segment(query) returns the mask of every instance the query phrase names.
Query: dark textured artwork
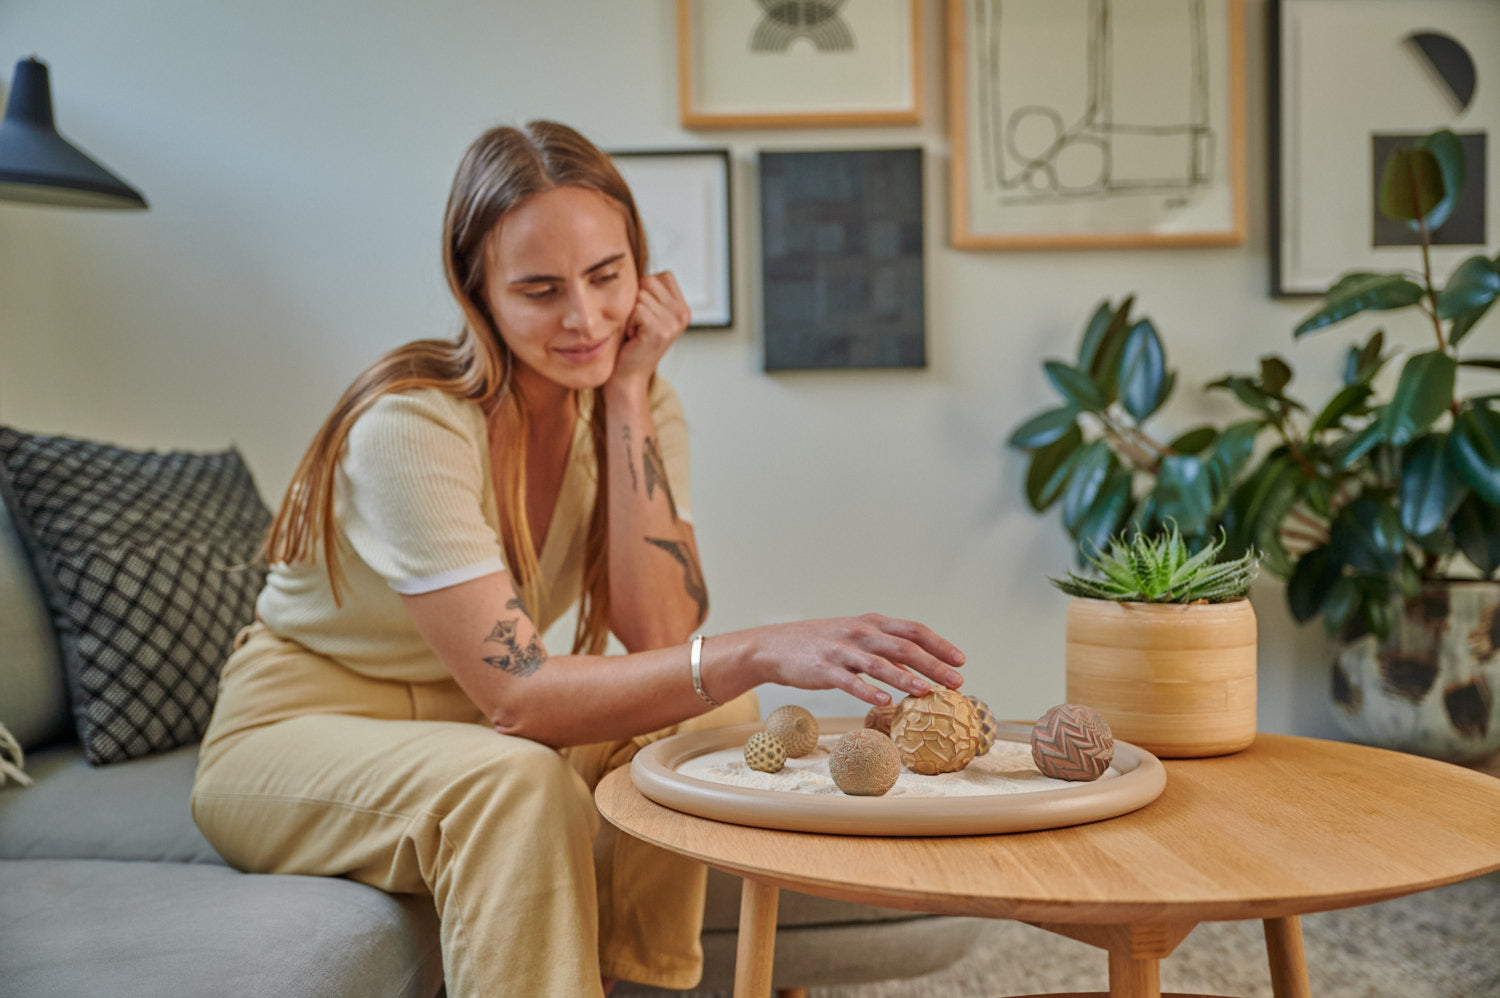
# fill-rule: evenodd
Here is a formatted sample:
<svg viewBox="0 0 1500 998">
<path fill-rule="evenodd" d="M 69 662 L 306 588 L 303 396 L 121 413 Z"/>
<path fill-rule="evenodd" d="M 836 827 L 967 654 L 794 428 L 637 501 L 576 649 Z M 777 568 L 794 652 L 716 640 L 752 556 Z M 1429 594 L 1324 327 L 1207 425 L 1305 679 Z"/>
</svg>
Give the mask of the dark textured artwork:
<svg viewBox="0 0 1500 998">
<path fill-rule="evenodd" d="M 763 271 L 765 370 L 925 367 L 924 280 L 921 149 L 904 149 L 808 152 L 764 152 L 759 156 Z"/>
</svg>

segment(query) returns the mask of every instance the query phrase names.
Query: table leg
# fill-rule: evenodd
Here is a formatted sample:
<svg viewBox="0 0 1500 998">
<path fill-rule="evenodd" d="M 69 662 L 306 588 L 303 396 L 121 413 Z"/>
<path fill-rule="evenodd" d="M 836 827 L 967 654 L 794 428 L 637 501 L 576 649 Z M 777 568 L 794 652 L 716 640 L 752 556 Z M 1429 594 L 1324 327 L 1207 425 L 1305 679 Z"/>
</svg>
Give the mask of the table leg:
<svg viewBox="0 0 1500 998">
<path fill-rule="evenodd" d="M 1273 995 L 1277 998 L 1310 998 L 1310 986 L 1307 972 L 1300 920 L 1296 915 L 1279 918 L 1264 919 L 1263 923 L 1272 980 Z"/>
<path fill-rule="evenodd" d="M 1160 998 L 1159 958 L 1151 957 L 1141 957 L 1120 949 L 1109 949 L 1108 954 L 1109 986 L 1109 998 Z"/>
<path fill-rule="evenodd" d="M 734 998 L 766 998 L 770 996 L 779 892 L 777 887 L 746 879 L 743 881 L 733 993 Z"/>
</svg>

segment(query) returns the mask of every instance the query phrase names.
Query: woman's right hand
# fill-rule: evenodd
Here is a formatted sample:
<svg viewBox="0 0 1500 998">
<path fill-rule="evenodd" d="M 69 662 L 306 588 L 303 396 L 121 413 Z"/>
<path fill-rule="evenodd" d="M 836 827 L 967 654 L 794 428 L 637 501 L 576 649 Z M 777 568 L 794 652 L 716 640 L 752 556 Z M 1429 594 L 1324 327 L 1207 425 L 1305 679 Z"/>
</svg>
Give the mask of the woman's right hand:
<svg viewBox="0 0 1500 998">
<path fill-rule="evenodd" d="M 734 635 L 748 641 L 745 668 L 761 682 L 772 682 L 803 689 L 840 689 L 873 706 L 889 704 L 890 695 L 864 678 L 877 680 L 903 692 L 920 696 L 930 691 L 929 679 L 948 688 L 958 688 L 964 679 L 958 669 L 966 658 L 954 645 L 922 624 L 872 613 L 855 617 L 812 620 L 762 626 Z M 705 645 L 705 659 L 712 653 L 713 637 Z"/>
</svg>

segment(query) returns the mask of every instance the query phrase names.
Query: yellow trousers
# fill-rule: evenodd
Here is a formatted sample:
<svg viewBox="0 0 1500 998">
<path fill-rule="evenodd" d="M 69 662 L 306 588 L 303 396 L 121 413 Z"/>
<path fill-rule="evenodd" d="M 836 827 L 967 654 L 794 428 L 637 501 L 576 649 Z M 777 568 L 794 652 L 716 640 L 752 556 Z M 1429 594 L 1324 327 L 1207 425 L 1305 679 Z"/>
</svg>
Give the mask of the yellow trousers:
<svg viewBox="0 0 1500 998">
<path fill-rule="evenodd" d="M 255 625 L 225 665 L 218 703 L 202 746 L 192 799 L 193 817 L 211 844 L 235 867 L 250 872 L 343 876 L 394 893 L 429 893 L 438 914 L 448 996 L 598 996 L 601 974 L 679 990 L 695 986 L 702 972 L 701 930 L 706 871 L 702 866 L 624 835 L 599 818 L 591 796 L 596 783 L 647 744 L 676 731 L 740 723 L 759 717 L 753 693 L 678 726 L 626 741 L 555 750 L 531 741 L 496 733 L 455 682 L 413 684 L 370 679 Z"/>
</svg>

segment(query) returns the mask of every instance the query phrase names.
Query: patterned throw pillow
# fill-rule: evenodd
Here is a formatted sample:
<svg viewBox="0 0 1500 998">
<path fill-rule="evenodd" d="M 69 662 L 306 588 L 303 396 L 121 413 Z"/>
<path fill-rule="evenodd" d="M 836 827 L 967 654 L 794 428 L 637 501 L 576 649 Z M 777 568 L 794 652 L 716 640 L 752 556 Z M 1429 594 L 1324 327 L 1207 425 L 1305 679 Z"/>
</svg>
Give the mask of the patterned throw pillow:
<svg viewBox="0 0 1500 998">
<path fill-rule="evenodd" d="M 125 760 L 197 741 L 206 727 L 217 691 L 219 673 L 238 629 L 250 622 L 266 572 L 256 562 L 258 546 L 271 518 L 239 453 L 139 452 L 82 440 L 34 435 L 0 426 L 0 488 L 25 542 L 48 600 L 68 675 L 75 725 L 87 759 L 95 765 Z"/>
</svg>

